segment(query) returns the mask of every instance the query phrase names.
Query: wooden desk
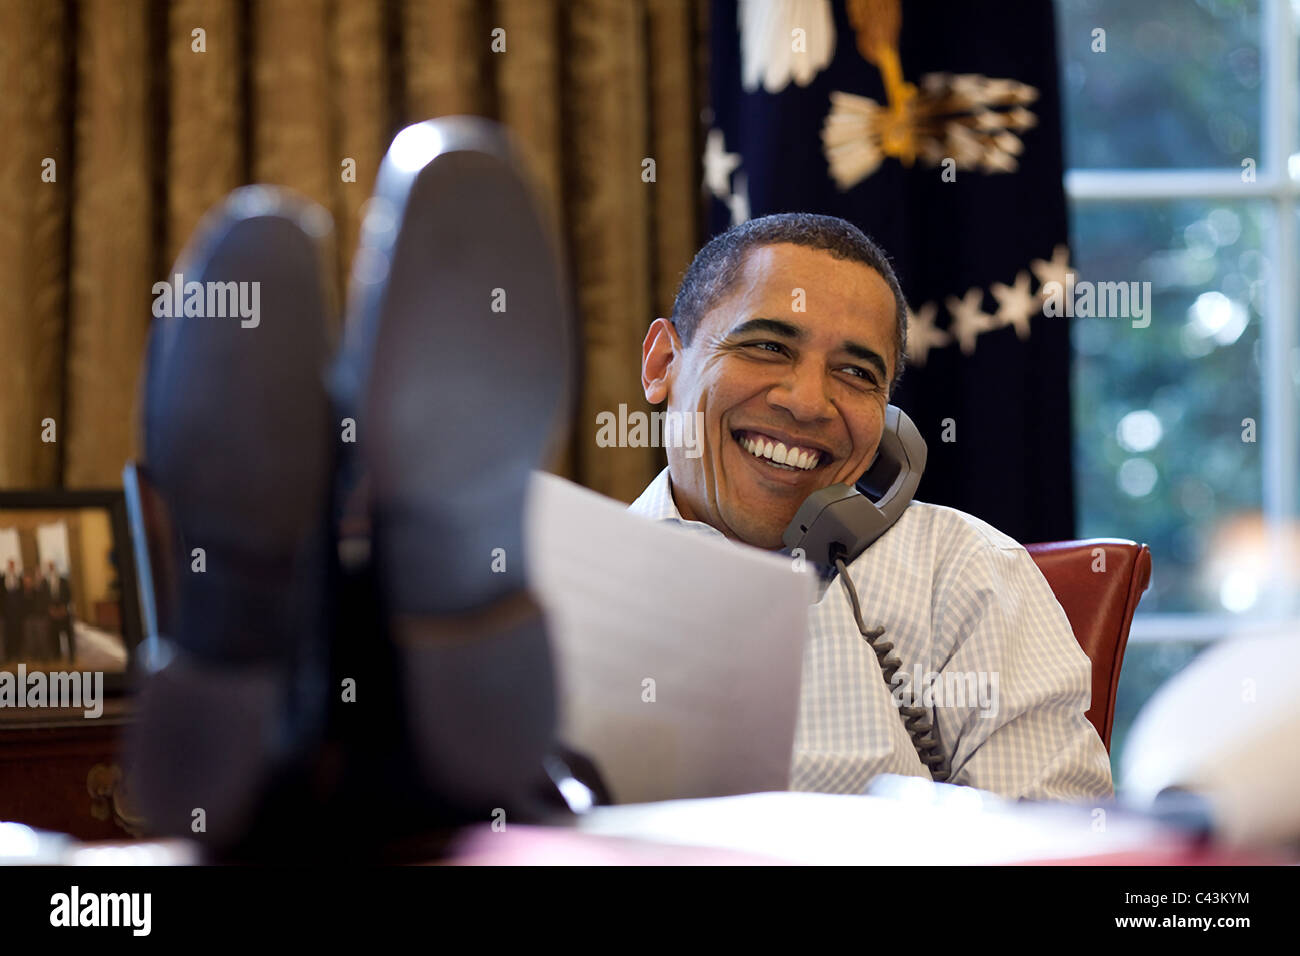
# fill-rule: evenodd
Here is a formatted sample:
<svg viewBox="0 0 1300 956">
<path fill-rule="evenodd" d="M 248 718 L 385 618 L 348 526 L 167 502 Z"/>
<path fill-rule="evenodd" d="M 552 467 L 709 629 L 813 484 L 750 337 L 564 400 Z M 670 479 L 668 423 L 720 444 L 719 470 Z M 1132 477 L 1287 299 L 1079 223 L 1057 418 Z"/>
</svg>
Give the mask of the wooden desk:
<svg viewBox="0 0 1300 956">
<path fill-rule="evenodd" d="M 140 834 L 122 786 L 122 738 L 130 717 L 130 707 L 125 698 L 106 698 L 102 716 L 88 720 L 80 709 L 6 709 L 0 725 L 0 820 L 25 823 L 36 828 L 64 832 L 82 840 L 119 840 Z"/>
<path fill-rule="evenodd" d="M 1205 846 L 1144 818 L 1110 808 L 1107 827 L 1096 833 L 1095 808 L 989 802 L 983 807 L 973 791 L 945 790 L 944 803 L 867 796 L 797 793 L 773 793 L 598 809 L 566 826 L 511 825 L 499 832 L 487 824 L 467 828 L 453 836 L 446 853 L 428 863 L 458 865 L 671 865 L 884 864 L 913 861 L 941 864 L 1202 865 L 1261 865 L 1300 862 L 1280 853 Z M 90 841 L 80 851 L 151 845 L 125 842 L 141 830 L 122 785 L 121 739 L 130 721 L 130 706 L 124 698 L 109 698 L 101 718 L 88 721 L 80 711 L 10 711 L 0 727 L 0 821 L 12 821 Z M 171 840 L 182 851 L 153 863 L 189 863 L 200 859 L 197 845 Z"/>
</svg>

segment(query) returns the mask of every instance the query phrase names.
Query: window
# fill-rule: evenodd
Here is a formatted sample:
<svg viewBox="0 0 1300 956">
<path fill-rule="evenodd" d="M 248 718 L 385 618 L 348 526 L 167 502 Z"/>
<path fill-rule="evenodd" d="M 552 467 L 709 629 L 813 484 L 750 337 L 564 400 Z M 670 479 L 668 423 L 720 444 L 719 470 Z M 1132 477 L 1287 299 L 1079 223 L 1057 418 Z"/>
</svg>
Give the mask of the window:
<svg viewBox="0 0 1300 956">
<path fill-rule="evenodd" d="M 1296 617 L 1300 607 L 1300 543 L 1295 519 L 1300 501 L 1297 393 L 1300 371 L 1296 198 L 1300 193 L 1297 38 L 1300 3 L 1284 0 L 1056 0 L 1073 266 L 1083 279 L 1149 283 L 1150 325 L 1142 329 L 1114 319 L 1074 319 L 1074 415 L 1079 534 L 1128 536 L 1152 545 L 1153 580 L 1135 620 L 1120 686 L 1111 754 L 1118 759 L 1132 718 L 1156 687 L 1213 640 Z"/>
</svg>

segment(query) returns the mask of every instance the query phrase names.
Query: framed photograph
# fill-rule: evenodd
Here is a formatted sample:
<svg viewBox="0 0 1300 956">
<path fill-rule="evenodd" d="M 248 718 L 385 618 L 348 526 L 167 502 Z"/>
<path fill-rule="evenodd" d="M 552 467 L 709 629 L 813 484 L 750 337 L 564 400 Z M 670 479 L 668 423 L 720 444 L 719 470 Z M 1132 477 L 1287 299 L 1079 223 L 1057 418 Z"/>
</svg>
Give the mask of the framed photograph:
<svg viewBox="0 0 1300 956">
<path fill-rule="evenodd" d="M 54 490 L 46 491 L 0 492 L 0 671 L 12 674 L 102 672 L 104 692 L 117 695 L 126 689 L 128 671 L 142 635 L 136 577 L 124 497 L 122 491 Z"/>
</svg>

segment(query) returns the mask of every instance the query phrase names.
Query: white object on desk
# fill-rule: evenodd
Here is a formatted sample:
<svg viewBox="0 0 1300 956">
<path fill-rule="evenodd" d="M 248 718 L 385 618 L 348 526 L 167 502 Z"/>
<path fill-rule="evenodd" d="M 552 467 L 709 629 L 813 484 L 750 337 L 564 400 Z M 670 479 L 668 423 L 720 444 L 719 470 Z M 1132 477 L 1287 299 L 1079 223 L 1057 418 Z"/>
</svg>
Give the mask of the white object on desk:
<svg viewBox="0 0 1300 956">
<path fill-rule="evenodd" d="M 680 845 L 727 849 L 808 865 L 979 865 L 1086 858 L 1125 852 L 1172 851 L 1187 844 L 1185 838 L 1152 821 L 1113 808 L 1059 803 L 1011 803 L 985 792 L 913 778 L 877 777 L 877 781 L 894 783 L 889 796 L 791 792 L 761 793 L 706 800 L 684 800 L 637 806 L 599 807 L 576 819 L 575 826 L 584 833 Z"/>
</svg>

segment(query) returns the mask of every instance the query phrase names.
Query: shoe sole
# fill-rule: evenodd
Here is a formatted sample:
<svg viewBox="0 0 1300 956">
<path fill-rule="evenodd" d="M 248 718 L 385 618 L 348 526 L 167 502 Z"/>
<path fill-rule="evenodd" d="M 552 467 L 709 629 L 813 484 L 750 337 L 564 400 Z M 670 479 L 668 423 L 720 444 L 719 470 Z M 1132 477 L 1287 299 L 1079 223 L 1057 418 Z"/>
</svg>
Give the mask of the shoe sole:
<svg viewBox="0 0 1300 956">
<path fill-rule="evenodd" d="M 174 270 L 188 283 L 246 283 L 244 304 L 259 306 L 254 317 L 187 316 L 158 318 L 151 336 L 144 394 L 144 442 L 149 479 L 165 505 L 176 556 L 165 573 L 175 580 L 176 607 L 141 693 L 135 745 L 142 809 L 156 831 L 192 833 L 196 809 L 203 808 L 208 841 L 227 845 L 248 834 L 271 780 L 305 747 L 322 720 L 323 688 L 312 684 L 324 667 L 323 600 L 325 518 L 329 493 L 332 424 L 324 378 L 329 348 L 329 302 L 322 251 L 330 225 L 324 210 L 268 186 L 239 189 L 204 221 Z"/>
<path fill-rule="evenodd" d="M 410 126 L 396 137 L 381 167 L 354 266 L 347 345 L 338 380 L 340 392 L 354 396 L 362 464 L 369 477 L 372 561 L 400 670 L 409 732 L 426 781 L 442 796 L 469 807 L 518 790 L 541 773 L 541 757 L 551 741 L 555 705 L 549 645 L 540 613 L 527 597 L 523 558 L 523 508 L 530 475 L 553 450 L 573 395 L 574 347 L 571 306 L 557 244 L 509 144 L 496 124 L 476 118 L 453 117 Z"/>
<path fill-rule="evenodd" d="M 397 612 L 455 614 L 522 588 L 522 502 L 529 475 L 553 446 L 571 390 L 573 355 L 570 305 L 556 247 L 507 142 L 493 123 L 470 117 L 456 117 L 410 126 L 398 135 L 385 159 L 367 213 L 354 269 L 348 349 L 364 354 L 347 365 L 368 377 L 351 385 L 360 395 L 363 456 L 369 474 L 378 563 Z M 496 556 L 504 570 L 484 576 Z"/>
</svg>

